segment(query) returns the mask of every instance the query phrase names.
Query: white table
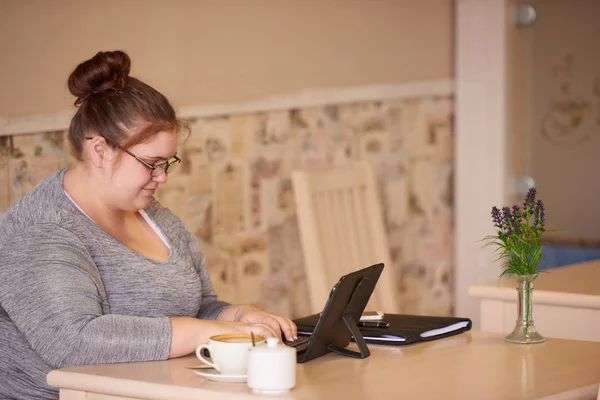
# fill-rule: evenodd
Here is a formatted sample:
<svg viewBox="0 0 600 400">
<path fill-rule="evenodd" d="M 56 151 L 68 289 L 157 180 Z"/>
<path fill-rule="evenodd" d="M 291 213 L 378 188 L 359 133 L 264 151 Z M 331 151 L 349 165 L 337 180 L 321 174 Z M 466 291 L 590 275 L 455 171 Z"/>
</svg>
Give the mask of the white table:
<svg viewBox="0 0 600 400">
<path fill-rule="evenodd" d="M 541 273 L 534 283 L 533 304 L 533 318 L 536 329 L 545 337 L 592 341 L 600 341 L 600 260 L 587 262 L 551 269 L 546 273 Z M 514 329 L 517 312 L 517 294 L 515 280 L 510 278 L 471 286 L 468 291 L 469 295 L 480 299 L 480 331 L 509 333 Z"/>
</svg>

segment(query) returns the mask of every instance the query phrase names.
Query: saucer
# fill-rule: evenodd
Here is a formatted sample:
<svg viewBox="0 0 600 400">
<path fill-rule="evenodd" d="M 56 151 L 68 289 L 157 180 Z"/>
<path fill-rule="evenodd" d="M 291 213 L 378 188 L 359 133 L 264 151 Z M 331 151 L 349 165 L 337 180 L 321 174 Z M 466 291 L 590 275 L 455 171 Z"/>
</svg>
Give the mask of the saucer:
<svg viewBox="0 0 600 400">
<path fill-rule="evenodd" d="M 194 373 L 207 379 L 218 382 L 234 383 L 247 382 L 247 374 L 240 375 L 234 374 L 223 374 L 213 368 L 209 369 L 193 370 Z"/>
</svg>

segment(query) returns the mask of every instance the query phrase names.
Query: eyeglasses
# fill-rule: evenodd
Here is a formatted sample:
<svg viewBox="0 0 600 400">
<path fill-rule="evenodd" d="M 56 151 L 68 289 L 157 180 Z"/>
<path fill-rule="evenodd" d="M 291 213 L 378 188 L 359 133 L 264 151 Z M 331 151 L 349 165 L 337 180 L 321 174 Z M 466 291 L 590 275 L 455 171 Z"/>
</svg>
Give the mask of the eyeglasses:
<svg viewBox="0 0 600 400">
<path fill-rule="evenodd" d="M 119 148 L 151 170 L 151 176 L 155 177 L 161 175 L 163 172 L 167 174 L 172 171 L 176 168 L 177 164 L 181 163 L 181 159 L 176 156 L 171 160 L 166 161 L 166 162 L 153 165 L 146 162 L 135 155 L 129 151 L 119 146 Z M 86 140 L 90 140 L 94 137 L 85 137 Z"/>
<path fill-rule="evenodd" d="M 175 155 L 172 160 L 169 160 L 165 162 L 153 165 L 146 162 L 126 149 L 121 149 L 125 152 L 134 158 L 145 166 L 151 170 L 151 176 L 155 177 L 161 175 L 163 172 L 167 174 L 170 172 L 172 172 L 181 161 L 182 160 Z"/>
</svg>

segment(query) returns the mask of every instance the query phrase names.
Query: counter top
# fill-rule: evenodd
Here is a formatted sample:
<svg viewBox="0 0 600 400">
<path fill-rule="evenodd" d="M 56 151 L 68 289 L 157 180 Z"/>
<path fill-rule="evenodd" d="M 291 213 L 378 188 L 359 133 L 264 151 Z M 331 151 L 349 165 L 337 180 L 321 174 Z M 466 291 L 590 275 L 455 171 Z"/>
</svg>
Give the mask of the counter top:
<svg viewBox="0 0 600 400">
<path fill-rule="evenodd" d="M 600 259 L 567 266 L 550 269 L 540 273 L 534 284 L 535 293 L 533 298 L 536 304 L 559 304 L 567 306 L 579 307 L 600 308 Z M 509 276 L 500 280 L 473 285 L 469 287 L 468 294 L 474 297 L 503 300 L 516 300 L 516 284 L 514 279 Z"/>
</svg>

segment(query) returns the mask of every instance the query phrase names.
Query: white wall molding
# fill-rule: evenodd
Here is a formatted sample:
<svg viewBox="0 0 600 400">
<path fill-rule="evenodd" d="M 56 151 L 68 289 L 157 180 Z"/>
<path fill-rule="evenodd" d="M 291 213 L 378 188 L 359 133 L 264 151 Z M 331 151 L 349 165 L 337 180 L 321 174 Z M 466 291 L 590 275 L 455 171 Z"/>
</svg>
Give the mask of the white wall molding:
<svg viewBox="0 0 600 400">
<path fill-rule="evenodd" d="M 207 105 L 183 108 L 179 112 L 179 116 L 187 118 L 212 117 L 224 115 L 247 113 L 336 104 L 340 104 L 364 101 L 429 96 L 450 95 L 454 93 L 454 85 L 452 80 L 438 80 L 392 85 L 376 85 L 321 89 L 307 89 L 294 94 L 275 96 L 259 100 L 241 103 Z M 74 111 L 67 111 L 48 115 L 38 115 L 18 117 L 0 117 L 0 136 L 26 134 L 67 129 Z"/>
<path fill-rule="evenodd" d="M 73 112 L 61 112 L 55 114 L 18 117 L 0 117 L 5 121 L 4 126 L 0 125 L 0 136 L 16 135 L 63 130 L 68 129 Z"/>
<path fill-rule="evenodd" d="M 479 316 L 478 301 L 467 294 L 470 285 L 495 279 L 500 274 L 500 266 L 494 262 L 493 249 L 483 247 L 482 238 L 493 233 L 490 211 L 493 205 L 503 206 L 507 198 L 507 188 L 506 95 L 506 36 L 508 24 L 507 9 L 507 0 L 456 0 L 456 69 L 455 218 L 455 314 L 471 318 L 475 326 L 479 327 Z"/>
</svg>

